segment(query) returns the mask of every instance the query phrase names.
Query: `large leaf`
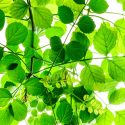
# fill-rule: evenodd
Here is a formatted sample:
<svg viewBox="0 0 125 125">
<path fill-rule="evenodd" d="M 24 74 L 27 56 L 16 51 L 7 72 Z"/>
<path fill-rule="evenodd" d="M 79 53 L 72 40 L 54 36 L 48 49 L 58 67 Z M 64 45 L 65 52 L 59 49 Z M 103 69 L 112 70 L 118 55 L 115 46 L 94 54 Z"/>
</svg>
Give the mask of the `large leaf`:
<svg viewBox="0 0 125 125">
<path fill-rule="evenodd" d="M 1 9 L 0 12 L 0 29 L 1 31 L 4 26 L 5 20 L 5 15 L 3 11 Z"/>
<path fill-rule="evenodd" d="M 125 88 L 121 88 L 121 89 L 116 90 L 110 94 L 109 98 L 109 102 L 112 104 L 120 104 L 124 102 L 125 102 Z"/>
<path fill-rule="evenodd" d="M 113 79 L 114 79 L 118 81 L 125 81 L 125 58 L 121 57 L 117 57 L 119 58 L 115 58 L 112 60 L 108 60 L 108 70 L 109 74 L 112 78 Z"/>
<path fill-rule="evenodd" d="M 7 74 L 9 78 L 12 82 L 22 83 L 26 76 L 24 69 L 20 66 L 19 66 L 13 70 L 9 70 L 8 69 Z"/>
<path fill-rule="evenodd" d="M 54 117 L 44 113 L 40 116 L 39 120 L 41 125 L 56 125 L 54 118 Z"/>
<path fill-rule="evenodd" d="M 11 93 L 6 89 L 2 88 L 0 88 L 0 107 L 2 107 L 8 104 L 8 103 L 12 97 Z"/>
<path fill-rule="evenodd" d="M 45 87 L 44 87 L 43 83 L 39 82 L 39 79 L 35 78 L 31 78 L 27 80 L 24 85 L 26 86 L 28 93 L 34 96 L 38 95 L 42 95 L 45 91 Z"/>
<path fill-rule="evenodd" d="M 94 37 L 94 46 L 96 50 L 102 54 L 107 55 L 115 46 L 117 38 L 117 35 L 115 31 L 113 31 L 107 27 L 105 23 L 103 23 L 100 28 L 96 33 Z"/>
<path fill-rule="evenodd" d="M 73 22 L 74 18 L 74 16 L 72 11 L 69 7 L 62 5 L 64 6 L 60 6 L 58 9 L 58 14 L 59 18 L 63 23 L 67 24 Z"/>
<path fill-rule="evenodd" d="M 11 125 L 13 118 L 10 113 L 8 109 L 9 108 L 3 108 L 5 109 L 0 109 L 0 125 Z"/>
<path fill-rule="evenodd" d="M 89 6 L 91 10 L 92 8 L 92 12 L 93 11 L 96 13 L 100 13 L 98 14 L 106 12 L 107 8 L 108 10 L 108 5 L 106 1 L 107 0 L 90 0 Z M 103 5 L 103 6 L 102 7 L 102 5 Z"/>
<path fill-rule="evenodd" d="M 7 13 L 8 12 L 10 8 L 9 8 L 12 2 L 12 0 L 0 0 L 0 9 L 4 10 L 3 11 Z"/>
<path fill-rule="evenodd" d="M 82 82 L 87 90 L 93 90 L 94 88 L 95 85 L 96 87 L 96 83 L 104 83 L 105 82 L 105 78 L 103 70 L 98 66 L 94 65 L 88 65 L 84 68 L 83 69 L 81 72 L 80 77 L 82 81 Z"/>
<path fill-rule="evenodd" d="M 83 16 L 79 19 L 78 26 L 80 30 L 84 33 L 92 33 L 94 31 L 95 27 L 96 27 L 94 22 L 92 18 L 86 15 L 84 16 Z"/>
<path fill-rule="evenodd" d="M 6 33 L 7 45 L 13 45 L 11 46 L 16 45 L 17 45 L 24 42 L 25 38 L 27 37 L 28 31 L 26 27 L 22 24 L 17 22 L 16 22 L 9 24 L 6 30 Z"/>
<path fill-rule="evenodd" d="M 49 9 L 48 9 L 44 7 L 34 7 L 33 10 L 33 14 L 35 25 L 40 28 L 49 28 L 51 25 L 53 17 L 52 14 Z"/>
<path fill-rule="evenodd" d="M 96 125 L 112 125 L 112 123 L 114 119 L 113 113 L 107 109 L 106 110 L 103 114 L 102 114 L 97 117 L 96 121 Z"/>
<path fill-rule="evenodd" d="M 117 111 L 116 114 L 115 121 L 115 125 L 124 125 L 125 123 L 125 110 L 119 110 L 121 111 Z"/>
<path fill-rule="evenodd" d="M 71 41 L 70 43 L 66 45 L 66 53 L 71 60 L 78 60 L 82 59 L 85 55 L 88 47 L 89 41 L 84 41 L 86 42 L 82 41 L 85 43 L 81 43 L 80 41 Z"/>
<path fill-rule="evenodd" d="M 19 100 L 14 100 L 10 106 L 9 108 L 12 116 L 13 116 L 15 120 L 20 121 L 26 118 L 27 112 L 27 108 L 25 104 Z"/>
<path fill-rule="evenodd" d="M 62 101 L 61 101 L 57 108 L 56 113 L 57 116 L 60 122 L 64 124 L 67 124 L 71 121 L 72 117 L 73 114 L 71 105 L 65 100 L 64 100 Z"/>
<path fill-rule="evenodd" d="M 28 5 L 26 4 L 24 0 L 15 0 L 13 4 L 11 5 L 10 9 L 10 13 L 12 16 L 13 17 L 18 19 L 22 19 L 26 14 L 28 9 Z"/>
</svg>

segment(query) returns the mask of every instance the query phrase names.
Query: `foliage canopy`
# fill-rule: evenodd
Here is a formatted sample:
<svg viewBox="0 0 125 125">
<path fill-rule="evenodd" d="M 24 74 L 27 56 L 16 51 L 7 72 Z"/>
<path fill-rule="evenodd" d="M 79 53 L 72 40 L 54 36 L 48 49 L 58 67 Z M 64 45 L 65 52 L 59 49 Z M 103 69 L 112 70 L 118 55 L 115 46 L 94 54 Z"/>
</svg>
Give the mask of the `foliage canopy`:
<svg viewBox="0 0 125 125">
<path fill-rule="evenodd" d="M 125 23 L 124 14 L 113 12 L 109 12 L 108 9 L 110 6 L 106 0 L 0 0 L 0 33 L 4 33 L 7 41 L 0 40 L 0 72 L 1 76 L 0 85 L 0 125 L 18 125 L 21 121 L 25 120 L 28 125 L 56 125 L 60 124 L 65 125 L 82 125 L 85 123 L 97 125 L 112 125 L 113 121 L 117 125 L 124 125 L 125 117 L 125 110 L 113 111 L 110 109 L 109 105 L 118 105 L 125 102 L 125 88 L 118 88 L 119 82 L 125 82 Z M 114 22 L 104 18 L 102 14 L 116 14 L 122 17 Z M 98 97 L 99 92 L 104 92 L 108 93 L 108 104 L 104 103 L 103 98 Z M 124 0 L 117 0 L 123 7 L 123 12 L 125 9 L 125 4 Z M 96 18 L 101 20 L 101 24 L 98 24 L 94 19 Z M 101 62 L 98 66 L 98 61 Z"/>
</svg>

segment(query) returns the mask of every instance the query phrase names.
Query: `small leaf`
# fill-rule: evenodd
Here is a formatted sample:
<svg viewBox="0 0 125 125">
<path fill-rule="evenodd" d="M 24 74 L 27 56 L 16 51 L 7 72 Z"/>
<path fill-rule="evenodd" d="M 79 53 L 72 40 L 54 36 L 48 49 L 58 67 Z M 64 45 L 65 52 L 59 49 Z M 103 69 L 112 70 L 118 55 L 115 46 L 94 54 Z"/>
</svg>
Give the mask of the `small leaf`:
<svg viewBox="0 0 125 125">
<path fill-rule="evenodd" d="M 8 103 L 12 97 L 11 93 L 6 89 L 2 88 L 0 88 L 0 107 L 2 107 L 8 104 Z"/>
<path fill-rule="evenodd" d="M 43 95 L 44 91 L 45 93 L 45 88 L 43 84 L 40 82 L 39 83 L 39 79 L 35 78 L 31 78 L 29 79 L 24 83 L 26 84 L 24 84 L 27 89 L 28 93 L 34 96 L 41 95 Z"/>
<path fill-rule="evenodd" d="M 10 113 L 8 108 L 0 108 L 0 125 L 11 125 L 11 124 L 13 120 L 13 118 Z"/>
<path fill-rule="evenodd" d="M 79 20 L 78 24 L 77 24 L 80 30 L 84 33 L 92 33 L 94 31 L 95 27 L 96 27 L 94 22 L 92 18 L 86 15 L 84 16 L 82 16 Z"/>
<path fill-rule="evenodd" d="M 72 118 L 72 116 L 73 114 L 71 105 L 65 100 L 64 100 L 62 101 L 61 101 L 57 108 L 56 113 L 57 116 L 60 122 L 64 124 L 68 124 Z"/>
<path fill-rule="evenodd" d="M 18 64 L 17 63 L 13 63 L 11 64 L 6 68 L 9 70 L 13 70 L 17 68 Z"/>
<path fill-rule="evenodd" d="M 56 36 L 54 36 L 50 38 L 50 44 L 51 48 L 53 51 L 57 51 L 57 52 L 61 50 L 63 47 L 62 43 L 60 38 Z"/>
<path fill-rule="evenodd" d="M 5 22 L 5 15 L 3 11 L 1 9 L 0 11 L 0 30 L 2 30 L 4 26 Z"/>
<path fill-rule="evenodd" d="M 31 101 L 30 104 L 31 107 L 36 107 L 38 103 L 38 100 L 35 99 Z"/>
<path fill-rule="evenodd" d="M 94 88 L 95 85 L 96 87 L 96 83 L 104 83 L 105 82 L 105 78 L 104 73 L 102 69 L 103 68 L 98 67 L 100 66 L 92 65 L 88 65 L 84 68 L 83 69 L 81 72 L 80 77 L 82 81 L 82 85 L 83 83 L 85 87 L 87 90 L 93 90 Z"/>
<path fill-rule="evenodd" d="M 104 23 L 103 23 L 100 28 L 95 34 L 94 39 L 94 46 L 97 51 L 103 54 L 107 55 L 115 46 L 117 38 L 117 33 L 116 32 L 111 30 L 112 29 L 107 28 L 106 24 Z"/>
<path fill-rule="evenodd" d="M 74 16 L 72 11 L 69 7 L 62 5 L 64 6 L 60 6 L 58 9 L 58 15 L 60 20 L 65 24 L 67 24 L 73 22 L 74 18 Z"/>
<path fill-rule="evenodd" d="M 46 106 L 44 102 L 42 102 L 42 101 L 38 103 L 37 108 L 38 111 L 41 112 L 45 109 Z"/>
<path fill-rule="evenodd" d="M 102 13 L 106 12 L 106 11 L 108 8 L 109 7 L 106 1 L 107 0 L 90 0 L 89 5 L 90 8 L 93 12 L 101 14 Z M 103 5 L 103 6 L 102 7 L 102 5 Z"/>
<path fill-rule="evenodd" d="M 85 4 L 85 0 L 72 0 L 78 4 Z"/>
<path fill-rule="evenodd" d="M 56 125 L 55 121 L 53 116 L 51 116 L 45 113 L 41 114 L 41 115 L 39 119 L 41 125 Z"/>
<path fill-rule="evenodd" d="M 79 116 L 83 124 L 84 123 L 89 123 L 97 117 L 94 113 L 89 113 L 87 109 L 84 111 L 81 110 Z"/>
<path fill-rule="evenodd" d="M 109 74 L 112 78 L 113 79 L 117 80 L 118 81 L 125 81 L 125 58 L 123 57 L 117 57 L 119 58 L 115 58 L 112 60 L 108 60 L 108 70 Z"/>
<path fill-rule="evenodd" d="M 26 105 L 19 100 L 18 101 L 17 99 L 13 101 L 9 108 L 12 116 L 13 116 L 15 120 L 20 121 L 24 120 L 26 117 L 27 113 L 27 109 Z"/>
<path fill-rule="evenodd" d="M 115 125 L 124 125 L 125 121 L 125 110 L 119 110 L 121 111 L 117 111 L 116 114 L 115 121 Z"/>
<path fill-rule="evenodd" d="M 13 82 L 6 81 L 5 85 L 4 83 L 4 88 L 6 88 L 16 86 Z"/>
<path fill-rule="evenodd" d="M 117 104 L 115 105 L 120 104 L 124 102 L 125 102 L 125 88 L 120 88 L 122 89 L 115 90 L 114 93 L 113 91 L 109 97 L 109 102 L 112 104 Z"/>
<path fill-rule="evenodd" d="M 26 1 L 20 0 L 15 0 L 11 5 L 10 9 L 10 13 L 12 16 L 13 17 L 18 19 L 22 19 L 26 14 L 28 9 L 28 5 L 24 2 Z"/>
<path fill-rule="evenodd" d="M 103 114 L 98 116 L 96 120 L 96 125 L 112 125 L 113 119 L 114 121 L 114 117 L 112 113 L 113 112 L 110 112 L 107 108 L 106 110 Z"/>
<path fill-rule="evenodd" d="M 40 28 L 49 28 L 51 26 L 52 20 L 53 19 L 52 14 L 49 9 L 48 9 L 44 7 L 34 7 L 33 9 L 33 13 L 34 21 L 35 25 Z"/>
<path fill-rule="evenodd" d="M 11 46 L 17 45 L 24 42 L 25 38 L 27 37 L 28 31 L 26 27 L 22 24 L 17 22 L 15 22 L 10 24 L 9 24 L 6 30 L 6 33 L 7 45 L 13 45 Z"/>
</svg>

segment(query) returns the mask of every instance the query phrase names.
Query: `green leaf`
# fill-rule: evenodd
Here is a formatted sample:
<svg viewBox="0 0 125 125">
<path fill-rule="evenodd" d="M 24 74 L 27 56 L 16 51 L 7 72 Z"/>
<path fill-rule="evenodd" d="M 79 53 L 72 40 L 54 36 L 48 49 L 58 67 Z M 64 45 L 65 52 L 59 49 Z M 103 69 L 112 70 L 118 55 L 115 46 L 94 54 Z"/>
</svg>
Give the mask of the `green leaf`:
<svg viewBox="0 0 125 125">
<path fill-rule="evenodd" d="M 12 17 L 19 19 L 21 19 L 26 15 L 28 8 L 28 6 L 24 0 L 15 0 L 11 5 L 10 9 L 10 13 Z"/>
<path fill-rule="evenodd" d="M 112 125 L 112 123 L 114 119 L 113 113 L 107 109 L 106 110 L 103 114 L 98 116 L 96 120 L 96 125 Z"/>
<path fill-rule="evenodd" d="M 41 95 L 43 95 L 44 91 L 45 93 L 45 88 L 43 84 L 44 83 L 39 82 L 39 79 L 35 78 L 31 78 L 29 79 L 24 83 L 26 84 L 24 84 L 27 89 L 28 93 L 34 96 Z"/>
<path fill-rule="evenodd" d="M 5 15 L 3 11 L 1 9 L 0 11 L 0 30 L 2 30 L 4 26 L 5 22 Z"/>
<path fill-rule="evenodd" d="M 44 7 L 34 7 L 33 9 L 33 13 L 34 21 L 35 25 L 39 28 L 49 28 L 51 25 L 53 18 L 52 14 L 49 9 L 48 9 Z"/>
<path fill-rule="evenodd" d="M 46 29 L 45 33 L 47 38 L 50 38 L 56 36 L 60 37 L 64 35 L 65 31 L 60 27 L 55 26 L 47 29 Z"/>
<path fill-rule="evenodd" d="M 26 105 L 19 100 L 18 101 L 17 99 L 13 101 L 9 108 L 12 116 L 13 116 L 15 120 L 20 121 L 24 120 L 26 117 L 27 113 L 27 109 Z"/>
<path fill-rule="evenodd" d="M 84 111 L 81 110 L 79 116 L 83 124 L 84 123 L 89 123 L 97 117 L 94 113 L 89 113 L 87 109 Z"/>
<path fill-rule="evenodd" d="M 35 109 L 34 108 L 31 112 L 32 116 L 35 116 L 33 117 L 37 116 L 37 110 Z"/>
<path fill-rule="evenodd" d="M 42 101 L 38 103 L 37 108 L 38 111 L 41 112 L 45 109 L 46 106 L 44 102 L 42 102 Z"/>
<path fill-rule="evenodd" d="M 8 103 L 12 97 L 11 93 L 6 89 L 2 88 L 0 88 L 0 107 L 2 107 L 8 104 Z"/>
<path fill-rule="evenodd" d="M 30 104 L 31 107 L 36 107 L 38 103 L 38 101 L 39 100 L 35 99 L 31 101 Z"/>
<path fill-rule="evenodd" d="M 64 61 L 65 57 L 65 50 L 63 49 L 62 48 L 61 52 L 59 52 L 51 50 L 49 52 L 49 58 L 53 63 L 54 61 L 57 63 L 59 63 Z M 54 60 L 56 59 L 56 61 Z M 60 53 L 60 54 L 59 55 L 59 53 Z"/>
<path fill-rule="evenodd" d="M 41 114 L 41 115 L 39 119 L 41 125 L 56 125 L 55 121 L 53 116 L 51 116 L 45 113 Z"/>
<path fill-rule="evenodd" d="M 125 97 L 124 99 L 125 95 L 125 88 L 120 88 L 122 89 L 115 90 L 114 93 L 113 91 L 109 97 L 109 102 L 112 104 L 117 104 L 115 105 L 120 104 L 124 102 L 125 102 Z"/>
<path fill-rule="evenodd" d="M 64 100 L 62 101 L 61 101 L 57 108 L 56 113 L 57 116 L 60 122 L 64 124 L 68 124 L 72 118 L 72 116 L 73 114 L 71 105 L 65 100 Z"/>
<path fill-rule="evenodd" d="M 87 90 L 93 90 L 94 88 L 95 85 L 96 87 L 96 83 L 102 83 L 102 85 L 105 81 L 105 78 L 104 73 L 102 69 L 103 68 L 98 67 L 100 66 L 92 65 L 88 65 L 84 68 L 83 69 L 81 72 L 80 77 L 82 81 L 82 83 Z"/>
<path fill-rule="evenodd" d="M 4 51 L 4 48 L 2 47 L 0 47 L 0 61 L 2 59 Z"/>
<path fill-rule="evenodd" d="M 27 37 L 28 31 L 26 27 L 22 24 L 17 22 L 16 22 L 9 24 L 6 30 L 6 33 L 7 45 L 13 45 L 11 46 L 16 45 L 17 45 L 24 42 L 25 38 Z"/>
<path fill-rule="evenodd" d="M 74 96 L 73 96 L 75 100 L 75 101 L 80 102 L 80 100 L 78 100 L 75 96 L 76 96 L 80 99 L 83 100 L 84 95 L 87 94 L 88 94 L 88 93 L 83 86 L 77 86 L 79 87 L 74 87 L 73 94 L 76 95 Z"/>
<path fill-rule="evenodd" d="M 68 7 L 63 5 L 63 6 L 58 7 L 58 15 L 60 20 L 65 24 L 67 24 L 73 22 L 74 18 L 74 16 L 72 10 Z"/>
<path fill-rule="evenodd" d="M 52 50 L 55 51 L 59 52 L 63 47 L 61 40 L 58 36 L 54 36 L 50 38 L 50 45 Z"/>
<path fill-rule="evenodd" d="M 9 70 L 13 70 L 17 68 L 18 64 L 16 63 L 12 63 L 6 68 Z"/>
<path fill-rule="evenodd" d="M 4 89 L 5 88 L 16 86 L 13 82 L 6 81 L 4 85 Z"/>
<path fill-rule="evenodd" d="M 19 65 L 16 69 L 12 70 L 8 70 L 7 73 L 7 74 L 9 78 L 12 82 L 22 83 L 24 80 L 26 76 L 24 69 L 20 66 Z"/>
<path fill-rule="evenodd" d="M 39 42 L 40 41 L 38 36 L 39 35 L 34 33 L 30 30 L 28 30 L 28 34 L 26 39 L 24 40 L 23 45 L 25 47 L 31 47 L 32 39 L 32 35 L 34 35 L 34 46 L 33 44 L 34 48 L 38 48 Z"/>
<path fill-rule="evenodd" d="M 112 59 L 114 60 L 108 60 L 108 70 L 109 74 L 112 78 L 113 79 L 119 81 L 125 81 L 125 58 L 123 57 L 118 57 L 116 58 Z"/>
<path fill-rule="evenodd" d="M 85 4 L 85 0 L 72 0 L 78 4 Z"/>
<path fill-rule="evenodd" d="M 78 24 L 77 24 L 80 30 L 84 33 L 92 33 L 94 31 L 95 27 L 96 27 L 94 22 L 92 18 L 86 15 L 84 16 L 83 16 L 79 19 Z"/>
<path fill-rule="evenodd" d="M 106 10 L 107 10 L 109 6 L 106 1 L 107 0 L 90 0 L 89 5 L 90 8 L 93 12 L 101 14 L 102 13 L 106 12 Z M 103 5 L 103 6 L 102 7 L 102 5 Z"/>
<path fill-rule="evenodd" d="M 119 110 L 121 111 L 117 111 L 116 114 L 115 121 L 115 125 L 124 125 L 125 121 L 125 110 Z"/>
<path fill-rule="evenodd" d="M 95 34 L 94 39 L 94 46 L 96 50 L 102 54 L 107 55 L 115 46 L 117 38 L 117 34 L 116 31 L 114 31 L 108 28 L 105 23 L 103 23 L 100 28 Z"/>
<path fill-rule="evenodd" d="M 7 54 L 9 55 L 4 56 L 1 61 L 0 63 L 1 63 L 3 68 L 6 69 L 7 69 L 8 66 L 14 63 L 17 63 L 19 66 L 21 64 L 19 59 L 17 58 L 18 57 L 12 54 Z"/>
<path fill-rule="evenodd" d="M 85 49 L 88 48 L 88 43 L 89 42 L 85 41 L 87 43 L 80 43 L 80 41 L 71 41 L 70 43 L 66 45 L 66 53 L 70 59 L 74 60 L 78 60 L 82 59 L 85 55 L 87 50 Z"/>
<path fill-rule="evenodd" d="M 12 121 L 13 121 L 13 117 L 11 115 L 8 108 L 3 108 L 5 109 L 0 108 L 0 125 L 11 125 Z"/>
</svg>

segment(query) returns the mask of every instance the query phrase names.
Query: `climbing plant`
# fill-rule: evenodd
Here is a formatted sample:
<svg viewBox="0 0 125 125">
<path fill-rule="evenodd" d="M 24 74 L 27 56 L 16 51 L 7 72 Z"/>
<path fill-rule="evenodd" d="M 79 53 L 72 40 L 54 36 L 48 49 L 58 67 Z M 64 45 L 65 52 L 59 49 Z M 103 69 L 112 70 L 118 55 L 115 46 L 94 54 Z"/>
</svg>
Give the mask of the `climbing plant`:
<svg viewBox="0 0 125 125">
<path fill-rule="evenodd" d="M 113 108 L 109 105 L 118 105 L 125 102 L 125 87 L 118 88 L 119 82 L 125 82 L 125 21 L 124 16 L 125 4 L 124 0 L 117 0 L 117 3 L 123 5 L 123 13 L 113 12 L 109 12 L 108 9 L 110 6 L 106 0 L 0 0 L 0 34 L 5 34 L 5 41 L 2 37 L 0 40 L 0 72 L 1 76 L 0 85 L 0 125 L 18 125 L 21 121 L 25 120 L 25 123 L 29 125 L 82 125 L 86 124 L 93 125 L 112 125 L 113 123 L 116 125 L 125 125 L 125 109 L 116 111 L 111 109 Z M 119 15 L 120 18 L 114 22 L 110 19 L 105 18 L 103 14 Z M 108 103 L 103 100 L 103 97 L 99 96 L 100 92 L 108 93 L 107 99 Z M 95 19 L 96 19 L 102 20 L 100 25 Z"/>
</svg>

